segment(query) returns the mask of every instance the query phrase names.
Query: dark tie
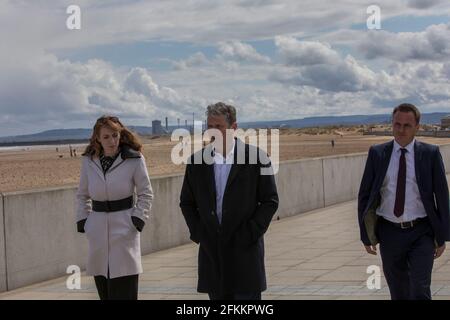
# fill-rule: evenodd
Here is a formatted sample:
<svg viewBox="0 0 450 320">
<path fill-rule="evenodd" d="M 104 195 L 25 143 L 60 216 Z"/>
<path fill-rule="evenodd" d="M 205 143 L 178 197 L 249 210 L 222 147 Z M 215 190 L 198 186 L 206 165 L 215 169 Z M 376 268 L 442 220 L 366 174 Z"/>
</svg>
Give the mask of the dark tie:
<svg viewBox="0 0 450 320">
<path fill-rule="evenodd" d="M 397 183 L 396 196 L 394 209 L 394 213 L 396 217 L 400 217 L 404 212 L 405 198 L 406 176 L 406 161 L 405 154 L 408 150 L 404 148 L 401 148 L 401 154 L 399 163 L 399 167 Z"/>
</svg>

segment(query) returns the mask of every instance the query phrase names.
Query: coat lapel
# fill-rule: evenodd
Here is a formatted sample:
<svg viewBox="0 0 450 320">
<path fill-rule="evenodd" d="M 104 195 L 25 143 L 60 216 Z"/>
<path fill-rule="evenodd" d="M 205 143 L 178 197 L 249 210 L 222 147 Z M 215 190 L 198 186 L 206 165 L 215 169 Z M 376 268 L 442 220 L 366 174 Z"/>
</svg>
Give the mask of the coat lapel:
<svg viewBox="0 0 450 320">
<path fill-rule="evenodd" d="M 89 164 L 99 176 L 103 179 L 104 179 L 104 175 L 103 172 L 99 158 L 91 158 L 89 162 Z"/>
<path fill-rule="evenodd" d="M 387 172 L 392 154 L 393 150 L 394 142 L 394 140 L 386 145 L 383 151 L 382 160 L 381 175 L 380 175 L 378 183 L 379 187 L 381 187 L 381 185 L 383 182 Z"/>
<path fill-rule="evenodd" d="M 414 156 L 415 170 L 416 180 L 419 190 L 422 191 L 421 188 L 421 181 L 420 168 L 420 164 L 422 157 L 422 151 L 421 144 L 420 142 L 416 140 L 414 146 Z"/>
<path fill-rule="evenodd" d="M 216 188 L 215 184 L 214 165 L 214 161 L 210 164 L 208 164 L 205 160 L 204 155 L 202 155 L 202 164 L 204 177 L 204 183 L 206 184 L 206 188 L 208 191 L 211 202 L 213 205 L 214 210 L 216 210 Z M 213 157 L 213 152 L 210 144 L 209 146 L 208 144 L 202 152 L 208 153 L 209 152 Z"/>
<path fill-rule="evenodd" d="M 114 161 L 110 168 L 107 171 L 107 172 L 111 172 L 113 170 L 123 162 L 125 161 L 125 158 L 124 160 L 120 154 Z"/>
<path fill-rule="evenodd" d="M 211 200 L 214 205 L 214 211 L 216 207 L 216 189 L 214 171 L 214 164 L 205 164 L 205 168 L 206 184 L 207 182 L 210 198 Z"/>
<path fill-rule="evenodd" d="M 243 143 L 238 139 L 235 140 L 234 155 L 234 160 L 232 165 L 231 168 L 225 189 L 225 192 L 236 177 L 238 173 L 242 166 L 238 163 L 238 153 L 237 155 L 238 150 L 243 150 L 247 153 L 247 150 L 245 149 L 245 145 L 238 148 L 238 144 Z M 247 154 L 246 153 L 246 157 L 245 159 L 247 159 Z"/>
</svg>

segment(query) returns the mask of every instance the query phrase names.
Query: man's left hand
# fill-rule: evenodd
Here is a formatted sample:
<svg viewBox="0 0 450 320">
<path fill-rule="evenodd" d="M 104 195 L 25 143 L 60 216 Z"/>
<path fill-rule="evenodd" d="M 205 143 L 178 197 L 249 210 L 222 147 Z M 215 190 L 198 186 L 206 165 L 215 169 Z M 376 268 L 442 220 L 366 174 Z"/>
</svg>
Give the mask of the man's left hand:
<svg viewBox="0 0 450 320">
<path fill-rule="evenodd" d="M 441 246 L 436 248 L 435 250 L 434 259 L 436 259 L 440 257 L 443 253 L 444 252 L 446 247 L 445 243 Z"/>
</svg>

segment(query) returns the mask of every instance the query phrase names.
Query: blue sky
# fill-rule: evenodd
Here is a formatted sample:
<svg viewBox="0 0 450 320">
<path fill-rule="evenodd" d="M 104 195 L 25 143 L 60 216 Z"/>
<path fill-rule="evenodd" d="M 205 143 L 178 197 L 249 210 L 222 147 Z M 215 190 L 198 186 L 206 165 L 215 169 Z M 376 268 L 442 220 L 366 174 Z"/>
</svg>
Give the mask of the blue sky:
<svg viewBox="0 0 450 320">
<path fill-rule="evenodd" d="M 91 127 L 97 117 L 106 113 L 119 115 L 126 124 L 150 125 L 152 120 L 168 116 L 171 122 L 191 117 L 193 111 L 201 121 L 207 104 L 222 101 L 234 104 L 238 110 L 238 121 L 277 120 L 317 116 L 388 113 L 400 101 L 415 102 L 422 112 L 450 111 L 450 4 L 443 0 L 377 1 L 381 14 L 381 30 L 368 30 L 366 23 L 370 1 L 347 1 L 331 5 L 325 0 L 304 1 L 286 0 L 237 0 L 223 1 L 195 0 L 184 2 L 173 0 L 129 1 L 85 0 L 77 1 L 81 11 L 81 30 L 68 30 L 65 25 L 67 17 L 66 8 L 73 2 L 45 0 L 15 2 L 9 1 L 0 4 L 0 31 L 6 50 L 0 51 L 0 109 L 0 136 L 23 134 L 58 128 Z"/>
</svg>

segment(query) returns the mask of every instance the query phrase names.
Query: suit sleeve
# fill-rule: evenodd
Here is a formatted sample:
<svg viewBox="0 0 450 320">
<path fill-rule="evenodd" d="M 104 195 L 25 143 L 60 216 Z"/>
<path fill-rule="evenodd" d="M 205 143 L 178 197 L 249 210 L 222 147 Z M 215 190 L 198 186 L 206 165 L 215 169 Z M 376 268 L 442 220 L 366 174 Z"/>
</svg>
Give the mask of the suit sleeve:
<svg viewBox="0 0 450 320">
<path fill-rule="evenodd" d="M 194 191 L 192 185 L 193 174 L 192 170 L 193 170 L 192 164 L 187 164 L 184 177 L 182 188 L 180 196 L 180 207 L 185 220 L 190 232 L 190 238 L 193 242 L 198 243 L 200 242 L 200 237 L 201 229 L 200 231 L 201 223 L 197 205 L 194 194 Z"/>
<path fill-rule="evenodd" d="M 441 154 L 438 147 L 435 152 L 434 163 L 432 172 L 433 182 L 433 190 L 435 197 L 437 213 L 440 221 L 440 232 L 435 234 L 436 240 L 438 246 L 442 246 L 445 242 L 450 240 L 450 230 L 449 207 L 449 193 L 445 170 L 444 165 Z"/>
<path fill-rule="evenodd" d="M 374 157 L 374 150 L 372 146 L 369 150 L 367 159 L 358 195 L 358 220 L 360 229 L 360 233 L 361 241 L 366 245 L 371 245 L 367 232 L 364 221 L 364 211 L 366 210 L 369 200 L 375 178 Z"/>
<path fill-rule="evenodd" d="M 81 166 L 79 186 L 77 192 L 76 196 L 77 200 L 77 210 L 76 221 L 79 227 L 82 221 L 87 219 L 88 216 L 92 210 L 92 202 L 89 194 L 88 187 L 88 176 L 87 172 L 88 166 L 87 161 L 87 157 L 83 157 Z M 78 228 L 81 233 L 80 227 Z"/>
<path fill-rule="evenodd" d="M 273 171 L 270 160 L 266 154 L 262 155 L 268 159 L 266 161 L 258 162 L 258 183 L 257 188 L 258 204 L 253 216 L 236 231 L 235 240 L 235 244 L 240 245 L 250 245 L 254 243 L 265 234 L 278 207 L 279 203 L 279 199 Z"/>
<path fill-rule="evenodd" d="M 139 157 L 139 163 L 136 168 L 133 175 L 133 179 L 135 186 L 137 200 L 134 208 L 131 215 L 138 218 L 143 221 L 149 218 L 149 214 L 151 209 L 154 196 L 146 165 L 145 159 L 142 154 L 140 159 Z M 141 230 L 144 225 L 140 226 Z"/>
</svg>

